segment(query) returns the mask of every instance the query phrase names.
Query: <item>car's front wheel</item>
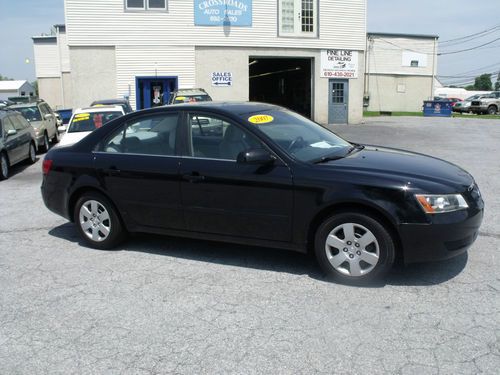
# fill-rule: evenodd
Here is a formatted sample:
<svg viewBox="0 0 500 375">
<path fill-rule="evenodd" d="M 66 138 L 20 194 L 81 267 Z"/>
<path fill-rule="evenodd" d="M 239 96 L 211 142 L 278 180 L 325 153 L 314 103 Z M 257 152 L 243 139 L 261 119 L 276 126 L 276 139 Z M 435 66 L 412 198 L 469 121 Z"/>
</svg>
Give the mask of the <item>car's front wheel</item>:
<svg viewBox="0 0 500 375">
<path fill-rule="evenodd" d="M 317 230 L 315 238 L 315 254 L 320 266 L 326 274 L 341 282 L 350 284 L 363 283 L 380 278 L 389 271 L 395 260 L 395 246 L 393 238 L 387 229 L 372 216 L 359 212 L 346 212 L 334 215 L 323 222 Z"/>
<path fill-rule="evenodd" d="M 96 192 L 89 192 L 82 195 L 77 201 L 74 212 L 74 220 L 77 226 L 79 232 L 83 240 L 93 248 L 102 249 L 111 249 L 124 239 L 125 233 L 119 217 L 114 207 L 109 200 L 102 195 Z"/>
<path fill-rule="evenodd" d="M 50 147 L 48 134 L 45 131 L 43 141 L 43 145 L 41 147 L 43 152 L 48 152 Z"/>
<path fill-rule="evenodd" d="M 0 154 L 0 180 L 4 180 L 8 178 L 9 176 L 9 162 L 7 157 L 5 153 L 3 152 L 1 153 Z"/>
<path fill-rule="evenodd" d="M 57 128 L 56 126 L 56 130 L 53 138 L 52 139 L 52 144 L 56 144 L 59 143 L 60 139 L 60 136 Z"/>
</svg>

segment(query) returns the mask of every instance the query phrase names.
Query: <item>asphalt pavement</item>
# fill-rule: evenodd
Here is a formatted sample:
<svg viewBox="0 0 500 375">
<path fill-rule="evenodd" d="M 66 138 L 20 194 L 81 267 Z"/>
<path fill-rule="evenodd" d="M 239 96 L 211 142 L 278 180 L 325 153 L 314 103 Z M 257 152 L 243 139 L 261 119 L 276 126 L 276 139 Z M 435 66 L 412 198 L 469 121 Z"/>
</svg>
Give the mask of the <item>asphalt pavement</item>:
<svg viewBox="0 0 500 375">
<path fill-rule="evenodd" d="M 462 166 L 475 176 L 486 202 L 486 217 L 477 241 L 466 255 L 444 262 L 396 267 L 384 282 L 368 287 L 348 287 L 325 280 L 314 260 L 308 256 L 278 250 L 148 235 L 135 235 L 116 251 L 98 251 L 82 246 L 74 226 L 46 209 L 40 197 L 41 159 L 35 165 L 14 167 L 10 180 L 0 182 L 0 374 L 218 374 L 227 373 L 250 374 L 497 374 L 500 367 L 500 196 L 500 164 L 499 160 L 500 120 L 401 118 L 376 118 L 361 125 L 332 127 L 337 133 L 353 141 L 408 149 L 443 158 Z"/>
</svg>

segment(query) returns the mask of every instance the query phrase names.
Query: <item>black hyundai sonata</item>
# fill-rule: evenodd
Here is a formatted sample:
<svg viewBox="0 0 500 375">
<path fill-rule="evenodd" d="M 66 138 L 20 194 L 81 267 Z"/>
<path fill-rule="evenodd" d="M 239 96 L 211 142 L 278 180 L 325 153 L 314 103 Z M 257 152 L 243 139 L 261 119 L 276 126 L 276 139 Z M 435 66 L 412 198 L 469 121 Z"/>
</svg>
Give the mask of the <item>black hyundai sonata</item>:
<svg viewBox="0 0 500 375">
<path fill-rule="evenodd" d="M 43 165 L 42 195 L 47 208 L 74 222 L 84 241 L 94 248 L 108 249 L 117 245 L 128 232 L 146 232 L 289 249 L 301 252 L 314 251 L 320 265 L 327 274 L 345 282 L 370 280 L 387 272 L 399 254 L 406 263 L 450 258 L 466 251 L 476 239 L 483 216 L 484 205 L 478 188 L 471 175 L 457 166 L 425 155 L 394 149 L 350 143 L 319 125 L 291 111 L 272 105 L 257 103 L 215 103 L 211 102 L 164 107 L 133 113 L 108 123 L 73 146 L 54 148 L 46 155 Z"/>
</svg>

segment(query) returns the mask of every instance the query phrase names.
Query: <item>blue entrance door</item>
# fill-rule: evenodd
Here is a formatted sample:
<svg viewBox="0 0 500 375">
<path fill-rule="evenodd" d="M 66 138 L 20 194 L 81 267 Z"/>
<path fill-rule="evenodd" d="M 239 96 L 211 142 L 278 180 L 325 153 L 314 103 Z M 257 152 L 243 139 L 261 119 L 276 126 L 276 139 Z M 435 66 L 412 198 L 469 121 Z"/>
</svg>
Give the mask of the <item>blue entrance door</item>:
<svg viewBox="0 0 500 375">
<path fill-rule="evenodd" d="M 170 92 L 176 90 L 178 86 L 178 77 L 136 77 L 136 110 L 151 108 L 167 104 Z"/>
</svg>

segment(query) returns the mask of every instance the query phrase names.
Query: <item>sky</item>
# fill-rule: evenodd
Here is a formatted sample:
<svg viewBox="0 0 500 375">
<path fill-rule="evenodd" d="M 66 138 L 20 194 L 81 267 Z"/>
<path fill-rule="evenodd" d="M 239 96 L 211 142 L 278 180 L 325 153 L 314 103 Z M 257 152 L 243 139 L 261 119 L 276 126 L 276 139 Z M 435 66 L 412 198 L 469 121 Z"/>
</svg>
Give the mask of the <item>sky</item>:
<svg viewBox="0 0 500 375">
<path fill-rule="evenodd" d="M 477 2 L 466 0 L 455 0 L 451 2 L 439 0 L 421 0 L 417 1 L 399 0 L 368 0 L 368 31 L 413 34 L 426 34 L 437 35 L 444 41 L 469 35 L 500 25 L 499 0 L 484 0 Z M 50 32 L 51 25 L 64 23 L 64 0 L 0 0 L 0 33 L 2 41 L 2 52 L 0 56 L 0 74 L 12 78 L 33 81 L 35 77 L 33 54 L 32 36 Z M 498 39 L 496 42 L 482 48 L 462 53 L 440 56 L 438 60 L 438 75 L 449 77 L 441 79 L 446 83 L 456 83 L 472 80 L 476 73 L 484 73 L 499 72 L 500 66 L 500 28 L 495 31 L 467 43 L 461 43 L 454 45 L 450 43 L 441 45 L 440 52 L 451 52 L 477 46 Z M 31 63 L 24 62 L 28 58 Z M 454 76 L 466 77 L 460 79 Z"/>
</svg>

